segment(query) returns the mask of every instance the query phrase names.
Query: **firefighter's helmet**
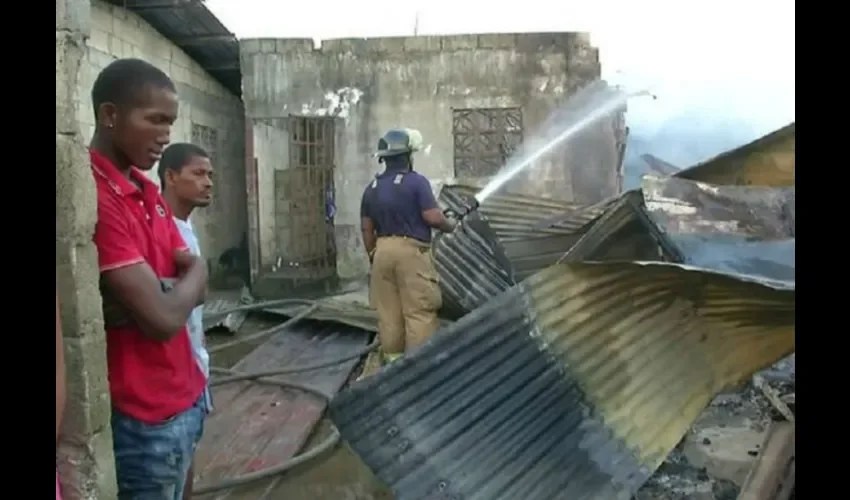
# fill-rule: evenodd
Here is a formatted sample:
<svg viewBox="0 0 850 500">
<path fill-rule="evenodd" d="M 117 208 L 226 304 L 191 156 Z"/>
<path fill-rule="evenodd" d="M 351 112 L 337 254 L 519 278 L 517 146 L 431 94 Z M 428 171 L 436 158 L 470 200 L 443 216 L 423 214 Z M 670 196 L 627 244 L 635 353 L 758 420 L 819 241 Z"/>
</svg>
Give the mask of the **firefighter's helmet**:
<svg viewBox="0 0 850 500">
<path fill-rule="evenodd" d="M 391 129 L 379 139 L 377 150 L 375 156 L 380 158 L 410 153 L 420 150 L 423 143 L 422 135 L 418 130 L 412 129 Z"/>
</svg>

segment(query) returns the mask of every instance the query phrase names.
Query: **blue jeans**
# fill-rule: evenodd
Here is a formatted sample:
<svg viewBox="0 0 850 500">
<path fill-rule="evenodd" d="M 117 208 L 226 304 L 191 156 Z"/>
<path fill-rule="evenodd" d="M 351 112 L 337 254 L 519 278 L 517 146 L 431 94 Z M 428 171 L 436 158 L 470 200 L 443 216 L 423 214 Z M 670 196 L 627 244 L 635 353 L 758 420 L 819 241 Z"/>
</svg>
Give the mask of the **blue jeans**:
<svg viewBox="0 0 850 500">
<path fill-rule="evenodd" d="M 111 422 L 112 426 L 118 485 L 119 500 L 182 500 L 183 490 L 185 486 L 186 475 L 191 464 L 195 448 L 203 432 L 203 427 L 206 411 L 203 394 L 191 408 L 159 424 L 147 424 L 113 410 Z"/>
</svg>

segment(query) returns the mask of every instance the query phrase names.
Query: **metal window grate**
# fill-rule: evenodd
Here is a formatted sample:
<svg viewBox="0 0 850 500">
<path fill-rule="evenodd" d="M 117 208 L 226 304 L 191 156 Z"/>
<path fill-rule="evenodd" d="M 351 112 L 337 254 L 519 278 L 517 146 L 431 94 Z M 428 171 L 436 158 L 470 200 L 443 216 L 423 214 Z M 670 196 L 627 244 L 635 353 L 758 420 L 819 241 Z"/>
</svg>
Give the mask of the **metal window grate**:
<svg viewBox="0 0 850 500">
<path fill-rule="evenodd" d="M 507 107 L 504 108 L 453 109 L 454 167 L 455 176 L 461 178 L 480 178 L 492 176 L 504 165 L 506 160 L 523 141 L 523 119 L 521 107 Z"/>
</svg>

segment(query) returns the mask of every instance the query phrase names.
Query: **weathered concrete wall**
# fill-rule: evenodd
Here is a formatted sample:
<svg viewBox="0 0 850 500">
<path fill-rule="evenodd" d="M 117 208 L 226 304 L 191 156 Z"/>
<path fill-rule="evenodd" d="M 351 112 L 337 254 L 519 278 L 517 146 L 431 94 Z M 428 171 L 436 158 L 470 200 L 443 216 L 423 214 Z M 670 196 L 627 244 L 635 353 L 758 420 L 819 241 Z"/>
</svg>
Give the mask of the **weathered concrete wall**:
<svg viewBox="0 0 850 500">
<path fill-rule="evenodd" d="M 105 337 L 103 329 L 95 248 L 92 239 L 96 217 L 96 193 L 79 124 L 80 80 L 86 52 L 85 40 L 89 33 L 90 13 L 88 0 L 56 0 L 56 257 L 57 291 L 60 301 L 66 355 L 67 401 L 57 461 L 66 500 L 91 499 L 113 500 L 117 497 L 110 427 L 110 408 L 107 383 Z"/>
<path fill-rule="evenodd" d="M 94 129 L 94 118 L 89 91 L 96 76 L 104 67 L 117 58 L 132 57 L 143 59 L 165 71 L 175 81 L 180 99 L 179 118 L 172 130 L 172 142 L 193 142 L 192 125 L 208 127 L 216 131 L 217 140 L 212 149 L 206 144 L 198 144 L 213 150 L 216 172 L 213 203 L 205 209 L 197 211 L 192 217 L 201 245 L 207 258 L 215 261 L 226 249 L 238 245 L 247 227 L 244 152 L 244 113 L 241 101 L 226 90 L 185 53 L 164 37 L 137 15 L 122 8 L 108 4 L 100 0 L 93 0 L 91 8 L 91 35 L 88 41 L 88 51 L 79 84 L 79 119 L 85 140 L 89 139 Z M 151 170 L 150 177 L 158 182 L 155 170 Z"/>
<path fill-rule="evenodd" d="M 355 278 L 364 275 L 368 268 L 359 235 L 359 203 L 363 189 L 380 167 L 371 156 L 380 135 L 391 126 L 415 127 L 422 132 L 427 146 L 417 157 L 416 169 L 432 179 L 435 188 L 454 175 L 453 158 L 452 108 L 522 107 L 525 139 L 529 139 L 574 90 L 600 76 L 599 52 L 590 46 L 587 35 L 566 33 L 327 40 L 317 50 L 310 39 L 255 39 L 242 41 L 243 90 L 247 116 L 253 120 L 259 178 L 271 179 L 273 169 L 287 168 L 285 151 L 288 138 L 285 121 L 279 121 L 272 135 L 265 122 L 292 114 L 338 117 L 335 183 L 337 198 L 336 237 L 340 278 Z M 581 155 L 569 155 L 561 150 L 540 161 L 529 181 L 517 190 L 580 201 L 581 193 L 574 192 L 571 174 L 578 161 L 587 167 L 608 162 L 615 178 L 616 139 L 610 125 L 597 130 L 594 142 L 583 143 Z M 275 260 L 274 211 L 272 188 L 261 180 L 259 198 L 261 268 L 268 268 Z"/>
</svg>

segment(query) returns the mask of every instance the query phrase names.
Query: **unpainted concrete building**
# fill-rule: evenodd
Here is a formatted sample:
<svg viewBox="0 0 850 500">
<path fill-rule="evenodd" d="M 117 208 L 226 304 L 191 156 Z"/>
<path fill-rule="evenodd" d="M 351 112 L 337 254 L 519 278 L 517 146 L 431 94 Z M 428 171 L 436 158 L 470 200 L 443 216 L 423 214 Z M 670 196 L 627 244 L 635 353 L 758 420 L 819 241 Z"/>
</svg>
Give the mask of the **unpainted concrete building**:
<svg viewBox="0 0 850 500">
<path fill-rule="evenodd" d="M 342 280 L 365 277 L 368 266 L 361 244 L 359 207 L 362 190 L 381 168 L 372 156 L 380 135 L 390 127 L 409 127 L 421 130 L 426 145 L 416 158 L 416 169 L 430 178 L 436 189 L 448 179 L 478 183 L 492 176 L 523 141 L 534 138 L 550 117 L 577 89 L 600 77 L 599 55 L 586 34 L 548 33 L 325 40 L 318 49 L 307 39 L 251 39 L 240 41 L 245 109 L 253 134 L 246 144 L 246 155 L 254 161 L 247 167 L 252 271 L 256 281 L 304 277 L 304 267 L 320 268 L 323 261 L 337 268 L 312 273 L 314 279 L 338 275 Z M 520 186 L 511 186 L 511 190 L 586 203 L 599 201 L 620 192 L 619 156 L 625 134 L 621 112 L 584 133 L 568 150 L 561 148 L 542 158 Z M 334 192 L 336 211 L 334 220 L 324 220 L 323 196 Z"/>
<path fill-rule="evenodd" d="M 195 216 L 195 224 L 208 257 L 214 259 L 225 249 L 238 244 L 245 229 L 244 115 L 240 98 L 241 82 L 236 41 L 199 1 L 170 3 L 154 0 L 115 0 L 115 5 L 98 0 L 56 0 L 56 269 L 66 355 L 67 401 L 57 459 L 65 500 L 92 499 L 112 500 L 117 497 L 109 420 L 111 412 L 107 384 L 105 337 L 103 327 L 96 253 L 92 239 L 96 217 L 96 195 L 86 149 L 95 124 L 89 92 L 95 75 L 112 60 L 121 57 L 141 57 L 166 71 L 176 83 L 180 98 L 180 115 L 171 141 L 190 141 L 208 148 L 218 169 L 214 205 Z M 218 56 L 214 61 L 197 57 L 211 52 Z M 195 33 L 195 37 L 177 37 L 181 33 Z"/>
</svg>

